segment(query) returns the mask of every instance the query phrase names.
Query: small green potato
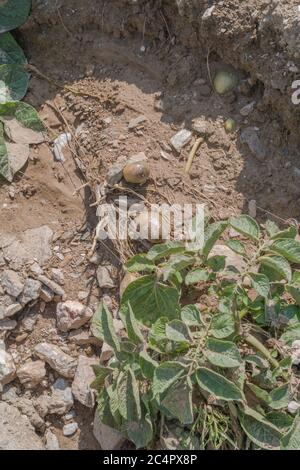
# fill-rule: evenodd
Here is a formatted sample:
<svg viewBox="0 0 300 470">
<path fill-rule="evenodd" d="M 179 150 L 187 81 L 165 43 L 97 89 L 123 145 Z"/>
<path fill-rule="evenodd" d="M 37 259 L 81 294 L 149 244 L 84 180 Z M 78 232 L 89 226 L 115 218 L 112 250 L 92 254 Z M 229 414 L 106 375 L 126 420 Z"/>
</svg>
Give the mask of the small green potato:
<svg viewBox="0 0 300 470">
<path fill-rule="evenodd" d="M 236 86 L 237 82 L 237 78 L 233 73 L 225 71 L 218 71 L 214 79 L 214 87 L 217 93 L 222 94 L 224 94 L 230 91 Z"/>
</svg>

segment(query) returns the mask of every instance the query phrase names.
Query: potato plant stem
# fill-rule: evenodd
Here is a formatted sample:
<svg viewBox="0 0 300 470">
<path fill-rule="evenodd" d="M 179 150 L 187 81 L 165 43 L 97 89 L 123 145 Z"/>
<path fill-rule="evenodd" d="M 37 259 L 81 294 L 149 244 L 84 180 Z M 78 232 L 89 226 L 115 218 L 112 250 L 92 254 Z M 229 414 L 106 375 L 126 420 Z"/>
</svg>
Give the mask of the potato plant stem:
<svg viewBox="0 0 300 470">
<path fill-rule="evenodd" d="M 195 142 L 192 148 L 187 161 L 184 171 L 185 174 L 188 174 L 190 170 L 196 153 L 199 147 L 204 141 L 204 139 L 202 138 L 198 138 Z"/>
</svg>

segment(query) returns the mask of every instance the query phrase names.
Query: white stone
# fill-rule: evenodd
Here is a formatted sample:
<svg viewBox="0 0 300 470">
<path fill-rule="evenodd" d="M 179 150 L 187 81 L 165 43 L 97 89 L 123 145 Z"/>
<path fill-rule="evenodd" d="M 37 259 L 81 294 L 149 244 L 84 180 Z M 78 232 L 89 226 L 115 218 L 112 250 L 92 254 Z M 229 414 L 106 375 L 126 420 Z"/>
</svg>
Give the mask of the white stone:
<svg viewBox="0 0 300 470">
<path fill-rule="evenodd" d="M 38 299 L 40 294 L 41 287 L 41 283 L 35 279 L 29 278 L 25 281 L 24 289 L 20 298 L 20 300 L 21 304 L 25 305 L 30 302 Z"/>
<path fill-rule="evenodd" d="M 97 276 L 98 284 L 100 288 L 114 288 L 115 286 L 114 280 L 112 279 L 111 272 L 111 267 L 112 266 L 109 265 L 105 266 L 99 266 L 97 270 Z"/>
<path fill-rule="evenodd" d="M 58 440 L 55 434 L 49 429 L 46 432 L 45 436 L 46 442 L 46 449 L 49 450 L 59 450 L 60 448 Z"/>
<path fill-rule="evenodd" d="M 64 275 L 61 269 L 53 268 L 52 267 L 51 274 L 52 280 L 60 285 L 64 285 L 65 280 L 64 279 Z"/>
<path fill-rule="evenodd" d="M 61 416 L 68 412 L 73 406 L 74 402 L 72 393 L 71 388 L 66 380 L 61 378 L 57 379 L 51 388 L 51 395 L 44 394 L 40 396 L 37 400 L 36 405 L 41 416 L 45 416 L 48 414 L 53 414 Z"/>
<path fill-rule="evenodd" d="M 0 348 L 0 387 L 10 382 L 14 379 L 16 374 L 16 370 L 14 362 L 12 356 L 8 353 L 2 348 Z"/>
<path fill-rule="evenodd" d="M 66 437 L 73 435 L 78 429 L 78 424 L 74 422 L 73 423 L 69 423 L 63 426 L 63 432 L 64 436 L 68 436 Z"/>
<path fill-rule="evenodd" d="M 17 371 L 17 375 L 21 383 L 27 388 L 33 388 L 41 383 L 44 378 L 46 374 L 45 363 L 40 360 L 35 361 L 30 361 L 22 365 Z"/>
<path fill-rule="evenodd" d="M 15 298 L 16 298 L 22 293 L 24 286 L 24 285 L 19 276 L 15 271 L 9 269 L 2 271 L 1 278 L 1 284 L 6 293 L 10 295 Z"/>
<path fill-rule="evenodd" d="M 299 408 L 300 408 L 300 404 L 299 403 L 295 401 L 291 401 L 288 405 L 287 408 L 289 412 L 289 413 L 294 414 L 296 414 Z"/>
<path fill-rule="evenodd" d="M 145 116 L 141 115 L 135 118 L 131 119 L 128 125 L 128 129 L 131 130 L 135 129 L 138 126 L 144 122 L 148 120 L 147 119 Z"/>
<path fill-rule="evenodd" d="M 72 384 L 72 392 L 75 398 L 82 404 L 87 407 L 93 408 L 95 402 L 95 398 L 93 390 L 90 387 L 91 382 L 95 379 L 95 375 L 93 370 L 91 366 L 97 364 L 98 360 L 95 358 L 91 358 L 81 355 L 78 359 L 78 364 L 75 375 L 74 380 Z"/>
<path fill-rule="evenodd" d="M 192 137 L 192 133 L 189 130 L 183 129 L 180 131 L 172 137 L 170 142 L 171 142 L 172 147 L 175 149 L 177 153 L 180 153 L 183 147 L 188 144 Z"/>
<path fill-rule="evenodd" d="M 66 332 L 72 329 L 78 329 L 86 323 L 92 318 L 93 314 L 92 310 L 84 305 L 77 301 L 67 301 L 65 302 L 58 303 L 56 311 L 57 321 L 58 328 L 62 331 Z"/>
<path fill-rule="evenodd" d="M 75 373 L 77 362 L 74 358 L 68 355 L 61 350 L 58 346 L 45 342 L 36 345 L 34 349 L 35 352 L 38 357 L 46 362 L 51 367 L 64 377 L 69 378 L 73 378 Z"/>
</svg>

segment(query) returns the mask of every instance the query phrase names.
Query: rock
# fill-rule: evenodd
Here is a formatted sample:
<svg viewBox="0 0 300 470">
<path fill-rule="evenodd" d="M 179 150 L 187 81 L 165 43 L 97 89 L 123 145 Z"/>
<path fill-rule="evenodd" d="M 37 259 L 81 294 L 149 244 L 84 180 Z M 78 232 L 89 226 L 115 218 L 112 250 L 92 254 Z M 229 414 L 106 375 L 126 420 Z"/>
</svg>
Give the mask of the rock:
<svg viewBox="0 0 300 470">
<path fill-rule="evenodd" d="M 51 280 L 44 275 L 39 275 L 38 278 L 39 281 L 51 291 L 55 294 L 63 298 L 64 300 L 65 296 L 65 292 L 60 285 L 59 285 L 55 282 Z"/>
<path fill-rule="evenodd" d="M 87 291 L 79 291 L 78 294 L 78 300 L 82 301 L 87 299 L 89 296 L 89 292 Z"/>
<path fill-rule="evenodd" d="M 131 119 L 128 125 L 128 130 L 132 130 L 134 129 L 144 122 L 148 120 L 147 119 L 145 116 L 141 115 L 135 118 Z"/>
<path fill-rule="evenodd" d="M 79 328 L 83 325 L 90 320 L 93 315 L 92 310 L 84 305 L 77 301 L 65 301 L 67 302 L 62 302 L 57 305 L 56 315 L 57 317 L 57 325 L 60 330 L 65 332 L 70 330 Z"/>
<path fill-rule="evenodd" d="M 39 265 L 39 264 L 35 262 L 30 266 L 30 270 L 33 274 L 38 275 L 43 274 L 43 270 Z"/>
<path fill-rule="evenodd" d="M 21 320 L 20 327 L 20 331 L 24 331 L 29 333 L 29 332 L 33 331 L 33 330 L 38 318 L 38 316 L 36 313 L 32 313 L 27 315 Z"/>
<path fill-rule="evenodd" d="M 62 351 L 58 346 L 45 342 L 36 345 L 34 350 L 38 357 L 46 362 L 49 366 L 55 370 L 64 377 L 69 378 L 73 378 L 75 373 L 77 362 L 76 360 Z"/>
<path fill-rule="evenodd" d="M 29 421 L 25 416 L 22 416 L 18 409 L 6 403 L 0 402 L 0 450 L 43 450 L 44 446 L 41 440 L 34 431 L 34 430 Z"/>
<path fill-rule="evenodd" d="M 203 137 L 205 137 L 211 135 L 214 131 L 212 124 L 209 122 L 204 118 L 197 118 L 193 120 L 192 124 L 192 128 L 194 132 Z"/>
<path fill-rule="evenodd" d="M 5 309 L 5 313 L 4 316 L 5 318 L 10 317 L 14 315 L 23 309 L 23 306 L 19 303 L 15 303 L 10 305 Z M 1 314 L 0 317 L 1 319 Z"/>
<path fill-rule="evenodd" d="M 70 436 L 74 434 L 78 429 L 78 424 L 74 422 L 73 423 L 69 423 L 63 426 L 63 432 L 64 436 Z"/>
<path fill-rule="evenodd" d="M 242 108 L 240 110 L 240 114 L 245 117 L 249 115 L 254 110 L 255 102 L 255 101 L 252 102 L 246 105 Z"/>
<path fill-rule="evenodd" d="M 2 271 L 1 278 L 1 284 L 6 293 L 10 295 L 15 298 L 16 298 L 22 293 L 24 286 L 24 285 L 19 276 L 15 271 L 9 269 Z"/>
<path fill-rule="evenodd" d="M 101 341 L 90 334 L 91 333 L 87 330 L 80 329 L 80 330 L 71 331 L 68 338 L 71 342 L 73 342 L 78 345 L 82 346 L 83 345 L 93 344 L 97 346 L 101 345 Z"/>
<path fill-rule="evenodd" d="M 51 271 L 51 276 L 53 281 L 60 285 L 64 285 L 65 281 L 64 279 L 64 275 L 62 271 L 62 270 L 55 268 L 54 267 Z"/>
<path fill-rule="evenodd" d="M 241 271 L 245 270 L 246 264 L 242 257 L 235 253 L 228 247 L 225 245 L 223 245 L 218 244 L 213 247 L 211 251 L 210 250 L 209 258 L 215 256 L 225 256 L 226 258 L 226 267 L 230 266 L 234 266 L 236 268 L 240 271 Z"/>
<path fill-rule="evenodd" d="M 17 322 L 14 320 L 9 320 L 8 319 L 0 321 L 0 331 L 9 331 L 15 329 L 17 326 Z"/>
<path fill-rule="evenodd" d="M 38 299 L 40 294 L 41 287 L 41 283 L 39 281 L 29 278 L 25 281 L 24 289 L 20 299 L 21 304 L 25 305 L 30 302 Z"/>
<path fill-rule="evenodd" d="M 6 242 L 2 243 L 3 253 L 5 258 L 9 263 L 11 268 L 16 269 L 20 269 L 24 264 L 31 263 L 35 260 L 39 265 L 43 265 L 51 256 L 51 242 L 53 235 L 53 231 L 47 226 L 43 226 L 41 227 L 27 230 L 18 237 L 6 237 Z M 1 245 L 1 239 L 0 241 L 0 247 Z"/>
<path fill-rule="evenodd" d="M 99 266 L 97 270 L 97 278 L 98 284 L 100 288 L 114 288 L 115 286 L 114 280 L 113 280 L 111 276 L 112 266 L 108 265 L 106 266 Z"/>
<path fill-rule="evenodd" d="M 91 366 L 97 364 L 97 359 L 91 358 L 81 355 L 78 359 L 78 364 L 75 375 L 74 380 L 72 384 L 72 392 L 75 398 L 82 404 L 87 407 L 93 408 L 95 403 L 94 393 L 90 387 L 91 382 L 95 379 L 95 375 L 93 370 Z"/>
<path fill-rule="evenodd" d="M 292 355 L 291 353 L 292 363 L 293 365 L 298 366 L 300 363 L 300 340 L 294 340 L 291 346 Z"/>
<path fill-rule="evenodd" d="M 58 440 L 55 434 L 49 429 L 46 432 L 45 436 L 46 442 L 46 449 L 49 450 L 59 450 L 60 448 Z"/>
<path fill-rule="evenodd" d="M 242 131 L 241 136 L 241 140 L 242 142 L 247 144 L 250 150 L 253 154 L 255 156 L 260 160 L 262 161 L 264 160 L 266 156 L 266 152 L 265 147 L 259 136 L 257 132 L 257 129 L 253 127 L 248 127 Z"/>
<path fill-rule="evenodd" d="M 40 293 L 40 297 L 43 301 L 47 303 L 52 302 L 54 298 L 54 294 L 53 291 L 46 286 L 42 286 Z"/>
<path fill-rule="evenodd" d="M 29 157 L 30 151 L 29 145 L 16 143 L 6 142 L 7 152 L 9 159 L 9 175 L 7 175 L 7 180 L 11 182 L 15 174 L 20 170 L 21 170 L 26 163 Z"/>
<path fill-rule="evenodd" d="M 296 414 L 298 411 L 300 407 L 300 403 L 299 403 L 295 401 L 291 401 L 288 405 L 287 408 L 289 413 L 294 414 Z"/>
<path fill-rule="evenodd" d="M 216 5 L 212 5 L 212 6 L 206 9 L 202 16 L 202 21 L 206 21 L 211 18 L 211 17 L 213 14 L 214 9 L 215 11 Z"/>
<path fill-rule="evenodd" d="M 30 361 L 22 365 L 17 371 L 17 375 L 20 381 L 25 387 L 29 389 L 33 388 L 41 383 L 44 378 L 46 374 L 45 363 L 42 361 L 39 360 L 35 361 Z"/>
<path fill-rule="evenodd" d="M 4 385 L 10 382 L 15 378 L 16 374 L 16 370 L 14 362 L 12 356 L 3 349 L 3 344 L 0 350 L 0 389 L 2 384 L 3 385 Z"/>
<path fill-rule="evenodd" d="M 252 218 L 256 218 L 257 212 L 256 200 L 252 199 L 251 201 L 250 199 L 248 206 L 249 214 Z"/>
<path fill-rule="evenodd" d="M 122 156 L 117 159 L 116 163 L 111 166 L 107 174 L 106 179 L 108 185 L 112 186 L 120 182 L 123 176 L 123 169 L 127 161 L 127 160 L 126 156 Z"/>
<path fill-rule="evenodd" d="M 44 417 L 49 414 L 55 414 L 61 416 L 68 412 L 73 406 L 74 402 L 71 388 L 68 384 L 64 379 L 61 378 L 56 380 L 51 389 L 51 395 L 41 395 L 37 400 L 36 405 L 38 410 L 40 414 Z"/>
<path fill-rule="evenodd" d="M 102 423 L 96 410 L 94 418 L 93 433 L 96 439 L 100 445 L 102 450 L 115 450 L 120 449 L 123 444 L 124 444 L 126 440 L 122 434 L 118 431 Z"/>
<path fill-rule="evenodd" d="M 183 147 L 190 141 L 192 137 L 192 133 L 189 130 L 183 129 L 180 131 L 172 137 L 170 142 L 171 142 L 172 147 L 176 150 L 177 153 L 180 153 Z"/>
<path fill-rule="evenodd" d="M 106 343 L 103 343 L 102 346 L 100 357 L 100 363 L 105 363 L 114 356 L 114 352 L 113 348 Z"/>
<path fill-rule="evenodd" d="M 20 124 L 18 120 L 14 118 L 5 119 L 5 131 L 10 140 L 16 143 L 23 144 L 38 144 L 43 143 L 45 139 L 43 133 L 31 129 Z"/>
<path fill-rule="evenodd" d="M 17 398 L 17 400 L 13 403 L 12 404 L 17 407 L 20 412 L 27 417 L 34 428 L 40 432 L 43 432 L 45 429 L 45 423 L 44 421 L 39 414 L 33 404 L 32 400 L 23 396 Z"/>
</svg>

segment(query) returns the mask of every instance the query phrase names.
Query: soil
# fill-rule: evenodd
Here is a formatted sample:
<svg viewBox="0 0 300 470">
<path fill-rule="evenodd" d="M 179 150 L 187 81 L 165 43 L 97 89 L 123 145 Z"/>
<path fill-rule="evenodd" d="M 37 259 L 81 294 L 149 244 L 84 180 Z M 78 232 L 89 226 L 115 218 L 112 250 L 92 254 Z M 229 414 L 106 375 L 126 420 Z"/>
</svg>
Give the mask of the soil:
<svg viewBox="0 0 300 470">
<path fill-rule="evenodd" d="M 54 251 L 47 268 L 60 267 L 65 275 L 65 289 L 68 299 L 77 299 L 78 292 L 89 290 L 87 304 L 94 309 L 102 295 L 109 294 L 115 308 L 118 304 L 118 288 L 107 291 L 98 289 L 95 278 L 96 266 L 88 261 L 96 224 L 95 207 L 95 188 L 105 181 L 107 171 L 118 158 L 144 152 L 149 160 L 151 175 L 150 184 L 136 190 L 153 203 L 203 202 L 215 220 L 248 211 L 249 200 L 256 200 L 259 220 L 263 221 L 268 217 L 281 222 L 300 218 L 300 164 L 298 160 L 299 110 L 291 101 L 292 83 L 297 77 L 297 63 L 300 67 L 296 19 L 297 1 L 287 0 L 283 5 L 276 1 L 266 0 L 199 2 L 195 0 L 91 0 L 85 3 L 78 0 L 59 1 L 35 0 L 30 19 L 17 33 L 17 38 L 26 51 L 29 63 L 34 67 L 26 101 L 36 107 L 48 130 L 49 141 L 32 149 L 29 163 L 12 185 L 0 187 L 1 222 L 8 234 L 47 224 L 55 232 Z M 190 129 L 195 118 L 202 118 L 209 122 L 213 130 L 196 155 L 190 175 L 183 176 L 183 168 L 196 137 L 178 155 L 170 146 L 170 138 L 182 128 Z M 100 448 L 91 433 L 92 413 L 77 405 L 80 432 L 72 438 L 62 436 L 60 421 L 52 423 L 62 448 Z M 54 161 L 51 147 L 54 137 L 71 129 L 73 133 L 80 129 L 75 147 L 77 158 L 70 151 L 64 164 Z M 30 349 L 48 335 L 48 330 L 55 327 L 55 305 L 50 304 L 41 314 L 34 330 L 25 340 L 24 348 Z M 214 91 L 211 81 L 217 70 L 234 69 L 240 84 L 232 94 L 221 96 Z M 266 156 L 261 160 L 240 140 L 241 131 L 249 126 L 256 127 L 266 148 Z M 116 265 L 119 280 L 122 275 L 120 254 L 106 249 L 100 244 L 98 251 L 100 261 L 109 260 Z M 238 129 L 236 133 L 226 134 L 223 122 L 228 118 L 236 119 Z M 132 131 L 128 129 L 129 120 L 144 115 L 147 119 Z M 255 101 L 254 111 L 247 116 L 241 116 L 240 109 Z M 90 346 L 78 349 L 89 355 L 96 354 L 97 350 Z M 214 5 L 211 16 L 203 14 Z M 91 185 L 78 190 L 87 180 Z M 63 253 L 64 259 L 60 259 L 56 253 Z"/>
</svg>

